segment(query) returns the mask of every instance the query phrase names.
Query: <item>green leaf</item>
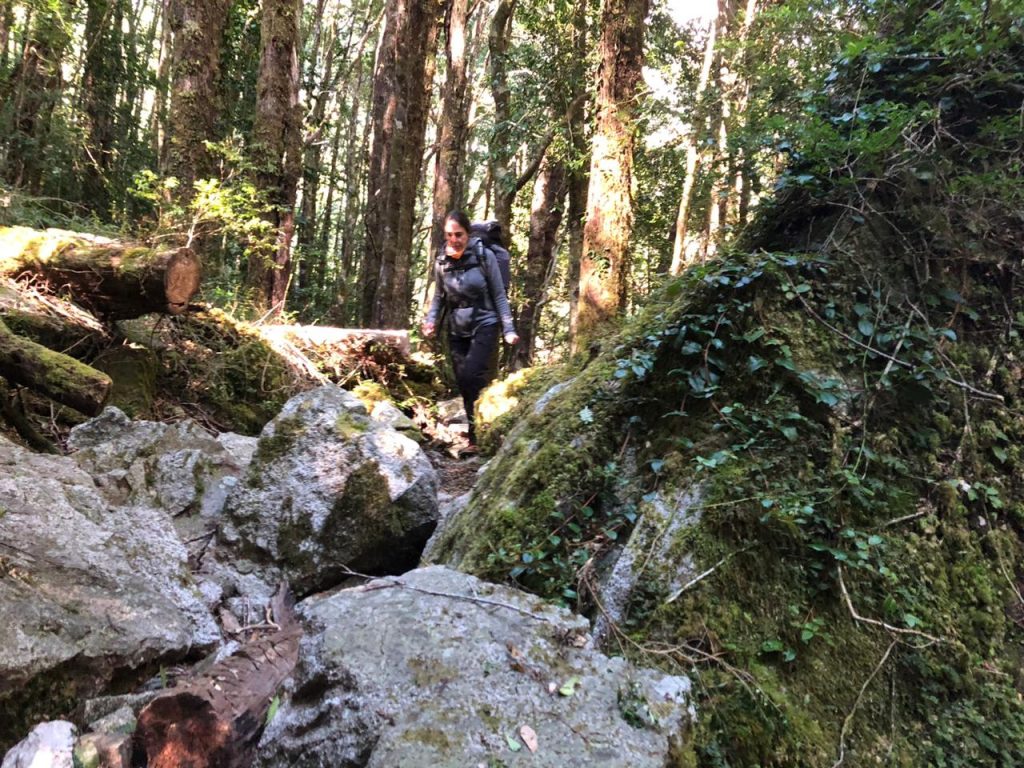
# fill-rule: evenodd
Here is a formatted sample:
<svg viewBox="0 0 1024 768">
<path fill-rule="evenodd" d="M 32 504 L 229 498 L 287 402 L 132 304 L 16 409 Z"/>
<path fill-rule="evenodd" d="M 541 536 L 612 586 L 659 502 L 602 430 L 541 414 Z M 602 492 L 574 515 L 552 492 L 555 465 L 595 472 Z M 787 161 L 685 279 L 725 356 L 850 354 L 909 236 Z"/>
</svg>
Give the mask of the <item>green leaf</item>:
<svg viewBox="0 0 1024 768">
<path fill-rule="evenodd" d="M 506 740 L 508 747 L 511 751 L 516 752 L 522 750 L 523 746 L 514 736 L 510 735 L 506 735 Z"/>
<path fill-rule="evenodd" d="M 912 629 L 916 627 L 921 625 L 921 620 L 913 614 L 909 613 L 905 613 L 903 617 L 903 621 L 907 627 Z"/>
<path fill-rule="evenodd" d="M 577 676 L 572 676 L 559 688 L 558 693 L 562 696 L 569 697 L 575 695 L 576 689 L 580 682 L 580 678 Z"/>
<path fill-rule="evenodd" d="M 280 705 L 280 696 L 274 696 L 270 703 L 265 720 L 265 724 L 269 725 L 271 723 L 279 709 Z"/>
<path fill-rule="evenodd" d="M 872 322 L 866 318 L 861 318 L 858 322 L 858 329 L 863 336 L 870 337 L 874 334 L 874 326 Z"/>
<path fill-rule="evenodd" d="M 785 645 L 780 639 L 773 639 L 764 641 L 761 646 L 761 651 L 766 653 L 779 652 L 785 649 Z"/>
<path fill-rule="evenodd" d="M 1008 455 L 1007 450 L 999 446 L 993 446 L 992 450 L 997 459 L 1001 462 L 1006 462 Z"/>
</svg>

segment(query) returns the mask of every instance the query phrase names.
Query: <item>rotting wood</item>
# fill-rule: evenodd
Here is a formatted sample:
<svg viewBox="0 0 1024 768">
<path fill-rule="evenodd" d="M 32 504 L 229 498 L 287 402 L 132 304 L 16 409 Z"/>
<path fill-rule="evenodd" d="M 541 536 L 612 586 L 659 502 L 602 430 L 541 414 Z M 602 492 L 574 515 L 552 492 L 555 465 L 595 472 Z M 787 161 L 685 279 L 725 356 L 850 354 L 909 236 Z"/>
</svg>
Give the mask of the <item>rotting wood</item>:
<svg viewBox="0 0 1024 768">
<path fill-rule="evenodd" d="M 204 673 L 183 681 L 148 704 L 139 715 L 135 736 L 136 754 L 144 751 L 147 768 L 241 768 L 252 764 L 254 750 L 274 694 L 296 664 L 301 629 L 291 609 L 287 587 L 283 585 L 272 602 L 272 610 L 277 630 L 247 643 L 233 655 L 215 664 Z"/>
</svg>

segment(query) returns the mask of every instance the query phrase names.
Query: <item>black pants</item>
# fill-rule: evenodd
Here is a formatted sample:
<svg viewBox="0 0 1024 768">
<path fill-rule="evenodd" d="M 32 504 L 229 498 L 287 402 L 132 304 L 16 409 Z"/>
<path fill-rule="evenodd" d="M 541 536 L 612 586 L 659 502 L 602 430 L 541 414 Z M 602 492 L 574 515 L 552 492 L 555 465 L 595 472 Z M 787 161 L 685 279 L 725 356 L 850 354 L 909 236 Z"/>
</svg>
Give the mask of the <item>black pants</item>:
<svg viewBox="0 0 1024 768">
<path fill-rule="evenodd" d="M 453 336 L 449 337 L 451 358 L 457 385 L 462 396 L 469 425 L 470 442 L 475 442 L 474 415 L 474 406 L 481 392 L 488 384 L 492 378 L 491 361 L 498 344 L 499 324 L 478 328 L 472 337 L 461 337 Z"/>
</svg>

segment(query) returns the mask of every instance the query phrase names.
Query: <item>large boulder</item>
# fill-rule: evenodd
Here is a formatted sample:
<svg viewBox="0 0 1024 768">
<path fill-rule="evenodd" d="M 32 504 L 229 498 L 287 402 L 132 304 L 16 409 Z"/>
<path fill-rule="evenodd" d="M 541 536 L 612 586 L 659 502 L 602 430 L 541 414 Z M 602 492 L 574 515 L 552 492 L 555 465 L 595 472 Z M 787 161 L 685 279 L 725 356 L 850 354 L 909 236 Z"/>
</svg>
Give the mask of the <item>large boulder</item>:
<svg viewBox="0 0 1024 768">
<path fill-rule="evenodd" d="M 335 585 L 350 570 L 379 574 L 400 572 L 414 565 L 437 522 L 437 476 L 420 447 L 411 439 L 370 418 L 364 405 L 354 395 L 334 386 L 327 386 L 295 396 L 263 431 L 245 479 L 227 500 L 220 542 L 238 557 L 280 570 L 300 594 Z"/>
<path fill-rule="evenodd" d="M 436 565 L 350 589 L 309 598 L 297 607 L 307 627 L 295 676 L 277 714 L 264 733 L 257 766 L 409 768 L 497 765 L 560 768 L 571 765 L 663 768 L 693 713 L 689 703 L 689 680 L 635 667 L 621 658 L 609 658 L 589 648 L 587 620 L 518 591 L 483 581 Z"/>
<path fill-rule="evenodd" d="M 256 439 L 228 433 L 214 436 L 193 421 L 187 420 L 172 424 L 132 420 L 117 408 L 107 407 L 101 415 L 73 429 L 67 444 L 78 465 L 92 476 L 106 497 L 116 504 L 143 504 L 164 509 L 170 515 L 183 521 L 216 519 L 222 509 L 229 490 L 248 465 L 256 448 Z"/>
<path fill-rule="evenodd" d="M 64 712 L 78 697 L 95 694 L 114 678 L 125 679 L 219 642 L 220 633 L 204 601 L 192 582 L 187 553 L 166 512 L 141 504 L 113 505 L 92 480 L 71 458 L 36 454 L 0 437 L 0 746 L 35 719 Z"/>
</svg>

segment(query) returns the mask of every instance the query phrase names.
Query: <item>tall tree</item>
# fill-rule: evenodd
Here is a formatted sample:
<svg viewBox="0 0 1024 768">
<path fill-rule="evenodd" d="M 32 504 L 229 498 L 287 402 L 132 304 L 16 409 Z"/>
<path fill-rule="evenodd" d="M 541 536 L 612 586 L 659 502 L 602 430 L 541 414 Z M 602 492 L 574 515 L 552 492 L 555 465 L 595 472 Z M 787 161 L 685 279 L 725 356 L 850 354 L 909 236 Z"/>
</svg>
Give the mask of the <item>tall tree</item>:
<svg viewBox="0 0 1024 768">
<path fill-rule="evenodd" d="M 62 68 L 71 40 L 75 0 L 55 0 L 43 4 L 31 19 L 20 64 L 14 72 L 11 88 L 11 121 L 6 179 L 15 186 L 24 187 L 37 194 L 42 190 L 44 166 L 42 160 L 46 156 L 53 111 L 62 98 L 64 80 Z"/>
<path fill-rule="evenodd" d="M 520 339 L 514 351 L 513 367 L 520 368 L 531 364 L 535 349 L 537 331 L 544 295 L 553 269 L 557 231 L 563 217 L 562 205 L 566 192 L 566 170 L 564 160 L 549 157 L 544 160 L 535 180 L 533 199 L 531 207 L 529 241 L 517 326 Z"/>
<path fill-rule="evenodd" d="M 372 98 L 373 134 L 369 167 L 365 222 L 367 241 L 360 273 L 362 285 L 362 322 L 366 327 L 397 328 L 407 325 L 411 298 L 410 270 L 417 187 L 420 179 L 431 84 L 433 76 L 435 47 L 443 6 L 438 0 L 388 0 L 385 27 L 378 51 Z"/>
<path fill-rule="evenodd" d="M 216 171 L 214 159 L 205 142 L 216 140 L 220 134 L 218 123 L 222 107 L 219 86 L 220 61 L 226 21 L 231 0 L 169 0 L 168 10 L 172 39 L 170 106 L 166 173 L 178 179 L 176 198 L 182 206 L 188 205 L 194 197 L 193 183 L 198 179 L 213 177 Z"/>
<path fill-rule="evenodd" d="M 491 93 L 494 106 L 494 124 L 489 149 L 489 165 L 491 180 L 494 186 L 493 200 L 495 217 L 505 232 L 510 231 L 513 201 L 516 189 L 515 150 L 514 133 L 511 129 L 512 122 L 511 107 L 511 90 L 508 83 L 507 62 L 509 42 L 516 0 L 499 0 L 490 23 L 488 39 L 489 71 Z"/>
<path fill-rule="evenodd" d="M 643 63 L 643 34 L 649 0 L 605 0 L 602 10 L 602 34 L 599 46 L 600 68 L 596 105 L 596 122 L 591 160 L 586 223 L 580 269 L 577 337 L 575 346 L 596 336 L 600 329 L 619 314 L 626 306 L 629 246 L 633 220 L 631 194 L 636 104 Z"/>
<path fill-rule="evenodd" d="M 438 123 L 432 206 L 431 259 L 443 241 L 444 215 L 451 209 L 464 206 L 465 202 L 463 159 L 465 155 L 468 130 L 471 95 L 467 63 L 467 23 L 470 11 L 470 0 L 452 0 L 447 12 L 446 35 L 446 78 Z"/>
<path fill-rule="evenodd" d="M 115 147 L 116 129 L 115 125 L 118 85 L 124 82 L 125 74 L 121 35 L 124 0 L 87 0 L 87 9 L 84 42 L 86 48 L 82 80 L 83 111 L 86 119 L 87 135 L 83 196 L 93 210 L 105 217 L 109 215 L 110 195 L 109 178 Z"/>
<path fill-rule="evenodd" d="M 265 247 L 255 249 L 249 263 L 249 285 L 256 290 L 257 304 L 276 316 L 283 310 L 291 273 L 292 238 L 294 233 L 296 192 L 302 166 L 301 112 L 299 106 L 299 25 L 302 0 L 263 0 L 261 35 L 262 52 L 257 87 L 257 99 L 252 156 L 256 170 L 257 187 L 262 191 L 267 207 L 264 217 L 270 227 Z"/>
</svg>

